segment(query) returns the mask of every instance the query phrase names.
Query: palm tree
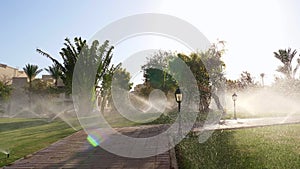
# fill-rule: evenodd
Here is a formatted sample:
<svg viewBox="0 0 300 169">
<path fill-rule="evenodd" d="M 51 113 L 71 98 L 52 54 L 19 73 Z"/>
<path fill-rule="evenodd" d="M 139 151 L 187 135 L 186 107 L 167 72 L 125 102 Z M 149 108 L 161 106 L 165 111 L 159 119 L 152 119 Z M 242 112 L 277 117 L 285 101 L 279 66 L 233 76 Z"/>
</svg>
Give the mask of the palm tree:
<svg viewBox="0 0 300 169">
<path fill-rule="evenodd" d="M 291 48 L 286 49 L 288 50 L 284 49 L 285 50 L 281 49 L 277 52 L 274 52 L 274 56 L 278 59 L 283 63 L 283 66 L 279 66 L 277 70 L 279 72 L 283 73 L 287 78 L 291 78 L 293 77 L 292 66 L 292 61 L 297 52 L 298 51 L 294 50 L 292 52 Z"/>
<path fill-rule="evenodd" d="M 61 55 L 63 62 L 64 63 L 61 63 L 49 54 L 45 52 L 40 49 L 36 49 L 36 51 L 42 55 L 47 57 L 48 58 L 58 67 L 61 72 L 60 77 L 62 80 L 66 88 L 67 92 L 67 93 L 71 93 L 72 87 L 72 80 L 74 68 L 80 54 L 81 50 L 86 44 L 86 40 L 82 40 L 81 38 L 76 38 L 74 39 L 75 43 L 75 47 L 67 37 L 64 44 L 66 46 L 60 50 L 62 51 L 59 54 Z"/>
<path fill-rule="evenodd" d="M 29 100 L 29 108 L 33 107 L 32 106 L 32 94 L 31 96 L 32 83 L 33 79 L 42 71 L 42 69 L 38 69 L 38 66 L 37 65 L 27 64 L 23 69 L 29 80 L 29 94 L 28 92 Z"/>
<path fill-rule="evenodd" d="M 104 75 L 109 69 L 112 65 L 111 63 L 112 55 L 112 51 L 114 47 L 109 45 L 109 41 L 106 40 L 101 46 L 97 40 L 93 41 L 92 45 L 89 47 L 87 44 L 86 40 L 82 40 L 79 36 L 79 38 L 75 37 L 74 40 L 74 46 L 68 38 L 66 38 L 64 43 L 65 47 L 61 49 L 60 55 L 64 63 L 61 63 L 56 59 L 49 54 L 45 52 L 40 49 L 36 49 L 37 52 L 46 57 L 50 59 L 58 68 L 61 72 L 59 75 L 65 85 L 66 91 L 68 94 L 72 93 L 72 82 L 74 69 L 80 55 L 82 55 L 82 57 L 86 57 L 86 62 L 78 65 L 85 69 L 92 67 L 87 65 L 90 61 L 92 65 L 99 65 L 96 75 L 96 79 L 89 79 L 95 81 L 95 87 L 101 81 Z M 86 78 L 85 76 L 81 78 Z"/>
<path fill-rule="evenodd" d="M 61 74 L 61 71 L 59 67 L 55 62 L 53 65 L 48 67 L 49 68 L 45 68 L 45 69 L 52 77 L 55 81 L 55 85 L 57 88 L 57 83 L 59 78 Z"/>
<path fill-rule="evenodd" d="M 38 66 L 37 65 L 27 64 L 23 69 L 29 80 L 29 89 L 33 88 L 32 87 L 32 82 L 35 77 L 42 71 L 42 69 L 38 69 Z"/>
<path fill-rule="evenodd" d="M 262 81 L 262 85 L 264 88 L 264 78 L 265 74 L 263 73 L 260 74 Z"/>
</svg>

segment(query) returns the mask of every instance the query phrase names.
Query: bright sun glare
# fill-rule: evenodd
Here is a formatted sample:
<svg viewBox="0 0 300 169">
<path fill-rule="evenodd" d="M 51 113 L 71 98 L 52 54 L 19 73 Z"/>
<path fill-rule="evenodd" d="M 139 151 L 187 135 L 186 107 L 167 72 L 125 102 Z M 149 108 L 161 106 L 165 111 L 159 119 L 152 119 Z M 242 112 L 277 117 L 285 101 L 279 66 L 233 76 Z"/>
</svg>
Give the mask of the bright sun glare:
<svg viewBox="0 0 300 169">
<path fill-rule="evenodd" d="M 215 42 L 218 39 L 227 41 L 226 49 L 227 47 L 227 52 L 223 58 L 227 66 L 226 72 L 228 78 L 237 79 L 242 71 L 249 71 L 259 82 L 259 73 L 266 73 L 266 83 L 270 84 L 273 80 L 276 68 L 279 64 L 273 56 L 273 52 L 279 49 L 289 47 L 291 44 L 288 36 L 288 32 L 286 27 L 285 20 L 288 9 L 283 7 L 281 2 L 268 0 L 264 1 L 255 0 L 253 1 L 232 1 L 234 0 L 222 1 L 213 0 L 211 1 L 187 1 L 191 3 L 172 1 L 162 1 L 159 8 L 161 12 L 176 16 L 189 22 L 198 28 L 211 42 Z M 182 3 L 184 3 L 184 9 L 182 4 Z"/>
</svg>

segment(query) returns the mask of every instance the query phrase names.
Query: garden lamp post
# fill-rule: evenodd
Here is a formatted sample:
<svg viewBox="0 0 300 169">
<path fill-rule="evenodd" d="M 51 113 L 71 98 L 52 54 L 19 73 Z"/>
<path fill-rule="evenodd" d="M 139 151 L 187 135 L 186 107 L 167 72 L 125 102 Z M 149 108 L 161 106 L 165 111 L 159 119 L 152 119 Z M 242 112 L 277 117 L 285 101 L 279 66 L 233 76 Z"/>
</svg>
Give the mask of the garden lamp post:
<svg viewBox="0 0 300 169">
<path fill-rule="evenodd" d="M 182 94 L 180 88 L 176 88 L 178 89 L 175 91 L 175 99 L 178 104 L 178 112 L 180 112 L 182 98 Z"/>
<path fill-rule="evenodd" d="M 234 103 L 234 119 L 237 120 L 236 113 L 236 105 L 237 95 L 235 92 L 232 96 L 232 99 Z"/>
<path fill-rule="evenodd" d="M 175 92 L 175 99 L 178 104 L 178 110 L 179 124 L 179 130 L 178 132 L 180 136 L 182 135 L 181 126 L 181 117 L 180 110 L 181 108 L 182 94 L 180 89 L 179 86 Z"/>
</svg>

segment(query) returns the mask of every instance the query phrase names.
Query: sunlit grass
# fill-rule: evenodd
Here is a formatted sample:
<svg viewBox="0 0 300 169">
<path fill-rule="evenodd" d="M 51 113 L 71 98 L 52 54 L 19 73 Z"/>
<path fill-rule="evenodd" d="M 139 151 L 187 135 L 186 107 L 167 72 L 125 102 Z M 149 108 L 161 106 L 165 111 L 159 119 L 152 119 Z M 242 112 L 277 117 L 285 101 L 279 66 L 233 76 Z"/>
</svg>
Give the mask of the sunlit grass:
<svg viewBox="0 0 300 169">
<path fill-rule="evenodd" d="M 27 155 L 46 147 L 52 143 L 71 134 L 75 132 L 72 128 L 62 121 L 58 120 L 49 123 L 41 119 L 27 119 L 15 118 L 17 119 L 11 118 L 0 118 L 0 150 L 2 151 L 0 154 L 0 167 L 8 164 Z M 9 151 L 10 155 L 8 159 L 5 153 L 3 153 Z"/>
<path fill-rule="evenodd" d="M 198 137 L 192 137 L 185 139 L 176 147 L 177 155 L 180 167 L 181 169 L 206 168 L 219 168 L 238 169 L 242 168 L 259 169 L 268 168 L 289 169 L 300 168 L 300 124 L 288 125 L 272 126 L 259 128 L 232 130 L 217 131 L 213 133 L 212 137 L 208 139 L 205 143 L 201 144 L 198 141 Z"/>
</svg>

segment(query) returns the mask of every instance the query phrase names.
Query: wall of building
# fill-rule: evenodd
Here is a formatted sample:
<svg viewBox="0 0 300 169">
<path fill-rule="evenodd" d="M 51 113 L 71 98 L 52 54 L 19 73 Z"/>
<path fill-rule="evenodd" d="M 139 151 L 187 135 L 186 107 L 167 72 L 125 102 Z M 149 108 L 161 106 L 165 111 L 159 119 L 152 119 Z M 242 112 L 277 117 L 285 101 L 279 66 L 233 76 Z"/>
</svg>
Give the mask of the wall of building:
<svg viewBox="0 0 300 169">
<path fill-rule="evenodd" d="M 12 82 L 13 77 L 27 77 L 24 71 L 21 71 L 16 68 L 11 67 L 4 64 L 1 64 L 0 62 L 0 80 L 9 82 L 10 85 Z"/>
</svg>

